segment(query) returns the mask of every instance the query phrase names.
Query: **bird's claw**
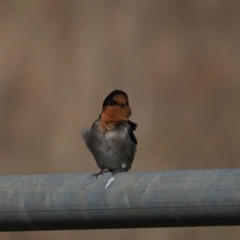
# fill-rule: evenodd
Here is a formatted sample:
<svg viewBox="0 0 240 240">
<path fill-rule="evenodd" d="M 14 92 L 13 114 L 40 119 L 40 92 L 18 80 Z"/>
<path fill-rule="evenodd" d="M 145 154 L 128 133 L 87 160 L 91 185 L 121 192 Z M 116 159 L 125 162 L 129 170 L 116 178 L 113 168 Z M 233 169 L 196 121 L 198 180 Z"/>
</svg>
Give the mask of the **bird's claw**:
<svg viewBox="0 0 240 240">
<path fill-rule="evenodd" d="M 104 168 L 102 169 L 101 169 L 99 173 L 96 173 L 92 175 L 92 177 L 96 177 L 96 178 L 100 175 L 102 175 L 110 170 L 105 168 Z"/>
</svg>

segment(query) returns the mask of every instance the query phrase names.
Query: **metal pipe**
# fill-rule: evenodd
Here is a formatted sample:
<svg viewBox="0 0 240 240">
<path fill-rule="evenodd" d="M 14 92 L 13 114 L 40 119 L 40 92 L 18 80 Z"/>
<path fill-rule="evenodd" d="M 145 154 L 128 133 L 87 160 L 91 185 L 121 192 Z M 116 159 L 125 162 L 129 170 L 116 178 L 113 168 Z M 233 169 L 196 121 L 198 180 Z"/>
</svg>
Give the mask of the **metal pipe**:
<svg viewBox="0 0 240 240">
<path fill-rule="evenodd" d="M 0 176 L 0 231 L 58 230 L 69 229 L 98 229 L 164 227 L 240 225 L 240 169 L 230 170 L 223 170 L 170 171 L 154 172 L 136 172 L 120 173 L 113 176 L 109 173 L 105 174 L 96 179 L 89 174 L 32 175 L 14 176 Z"/>
</svg>

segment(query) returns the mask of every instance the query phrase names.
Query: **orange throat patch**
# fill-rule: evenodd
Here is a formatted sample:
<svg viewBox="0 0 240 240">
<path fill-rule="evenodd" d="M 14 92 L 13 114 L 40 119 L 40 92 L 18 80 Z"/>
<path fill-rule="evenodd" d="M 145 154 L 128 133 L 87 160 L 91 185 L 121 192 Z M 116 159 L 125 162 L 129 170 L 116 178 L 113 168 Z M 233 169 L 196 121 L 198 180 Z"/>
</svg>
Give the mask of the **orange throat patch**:
<svg viewBox="0 0 240 240">
<path fill-rule="evenodd" d="M 122 107 L 120 106 L 108 106 L 104 108 L 103 111 L 100 116 L 101 125 L 102 129 L 104 132 L 109 128 L 119 123 L 127 121 L 131 114 L 131 110 L 129 106 Z"/>
</svg>

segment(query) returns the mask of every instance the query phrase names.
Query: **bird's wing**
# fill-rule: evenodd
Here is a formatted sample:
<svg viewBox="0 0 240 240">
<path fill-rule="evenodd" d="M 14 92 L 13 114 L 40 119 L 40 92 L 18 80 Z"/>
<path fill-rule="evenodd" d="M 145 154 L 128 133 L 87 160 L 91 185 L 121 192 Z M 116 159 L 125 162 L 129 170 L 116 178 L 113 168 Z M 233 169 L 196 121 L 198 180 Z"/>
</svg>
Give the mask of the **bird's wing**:
<svg viewBox="0 0 240 240">
<path fill-rule="evenodd" d="M 94 126 L 99 120 L 98 118 L 97 120 L 95 120 L 91 127 L 91 131 L 92 130 Z"/>
<path fill-rule="evenodd" d="M 133 132 L 135 130 L 136 130 L 138 124 L 135 123 L 129 120 L 128 121 L 129 135 L 132 141 L 137 145 L 137 140 Z"/>
</svg>

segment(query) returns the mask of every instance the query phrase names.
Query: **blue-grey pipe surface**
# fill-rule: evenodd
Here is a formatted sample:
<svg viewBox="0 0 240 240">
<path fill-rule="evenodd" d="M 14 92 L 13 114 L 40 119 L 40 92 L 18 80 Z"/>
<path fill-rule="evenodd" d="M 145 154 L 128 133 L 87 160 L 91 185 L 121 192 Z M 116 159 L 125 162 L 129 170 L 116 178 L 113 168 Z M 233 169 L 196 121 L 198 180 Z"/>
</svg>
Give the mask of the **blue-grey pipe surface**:
<svg viewBox="0 0 240 240">
<path fill-rule="evenodd" d="M 71 229 L 141 228 L 146 227 L 162 227 L 236 225 L 240 225 L 240 169 L 234 170 L 207 170 L 185 171 L 139 172 L 122 173 L 114 175 L 114 180 L 106 187 L 112 175 L 108 173 L 96 178 L 89 174 L 32 175 L 14 176 L 0 176 L 0 231 L 56 230 Z"/>
</svg>

